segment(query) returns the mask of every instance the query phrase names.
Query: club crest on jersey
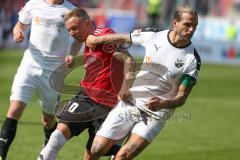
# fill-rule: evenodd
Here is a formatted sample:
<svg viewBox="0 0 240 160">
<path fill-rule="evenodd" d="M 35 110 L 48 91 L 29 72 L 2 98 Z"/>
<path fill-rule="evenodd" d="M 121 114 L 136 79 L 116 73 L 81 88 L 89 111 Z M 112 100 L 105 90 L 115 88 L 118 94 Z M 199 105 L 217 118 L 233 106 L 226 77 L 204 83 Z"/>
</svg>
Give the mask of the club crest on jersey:
<svg viewBox="0 0 240 160">
<path fill-rule="evenodd" d="M 178 59 L 175 61 L 175 65 L 177 68 L 181 68 L 183 66 L 184 62 L 184 60 L 182 59 Z"/>
</svg>

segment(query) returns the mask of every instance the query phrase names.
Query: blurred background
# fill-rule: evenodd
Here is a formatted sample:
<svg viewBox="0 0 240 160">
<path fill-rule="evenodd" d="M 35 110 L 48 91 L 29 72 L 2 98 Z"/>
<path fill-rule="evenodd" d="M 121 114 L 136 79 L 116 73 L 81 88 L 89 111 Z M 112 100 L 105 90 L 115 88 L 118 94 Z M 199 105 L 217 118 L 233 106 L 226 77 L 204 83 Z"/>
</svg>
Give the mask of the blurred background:
<svg viewBox="0 0 240 160">
<path fill-rule="evenodd" d="M 238 17 L 240 14 L 240 0 L 117 0 L 70 0 L 70 1 L 87 10 L 98 27 L 110 27 L 119 33 L 126 33 L 131 31 L 136 28 L 146 27 L 148 26 L 159 27 L 163 29 L 167 28 L 171 26 L 170 22 L 173 11 L 177 5 L 190 4 L 196 8 L 199 14 L 199 25 L 193 39 L 193 42 L 201 55 L 203 62 L 217 63 L 240 64 L 240 39 L 240 21 Z M 0 48 L 26 48 L 28 45 L 28 38 L 23 43 L 19 44 L 14 43 L 12 39 L 12 30 L 17 20 L 19 11 L 26 2 L 26 0 L 0 0 Z M 29 29 L 26 34 L 27 38 L 29 34 Z"/>
</svg>

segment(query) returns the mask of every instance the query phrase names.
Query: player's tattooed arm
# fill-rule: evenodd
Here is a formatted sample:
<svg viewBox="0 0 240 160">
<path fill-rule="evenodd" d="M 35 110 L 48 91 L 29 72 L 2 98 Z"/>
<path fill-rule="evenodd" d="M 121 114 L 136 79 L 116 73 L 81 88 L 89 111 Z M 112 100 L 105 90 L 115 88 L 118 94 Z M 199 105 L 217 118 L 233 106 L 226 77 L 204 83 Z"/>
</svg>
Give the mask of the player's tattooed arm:
<svg viewBox="0 0 240 160">
<path fill-rule="evenodd" d="M 86 41 L 86 46 L 88 46 L 90 48 L 94 48 L 97 46 L 95 45 L 102 44 L 112 42 L 122 42 L 122 41 L 126 42 L 131 43 L 131 39 L 130 34 L 109 34 L 107 35 L 101 36 L 97 36 L 89 35 Z"/>
<path fill-rule="evenodd" d="M 24 24 L 19 21 L 18 21 L 14 27 L 13 32 L 13 38 L 15 42 L 19 42 L 19 43 L 23 41 L 24 39 L 24 32 L 26 29 L 27 25 Z"/>
<path fill-rule="evenodd" d="M 157 97 L 151 97 L 146 105 L 147 105 L 149 109 L 154 111 L 165 108 L 171 109 L 169 108 L 176 108 L 182 106 L 186 101 L 191 91 L 193 86 L 190 86 L 180 85 L 179 90 L 176 96 L 172 99 L 168 100 L 164 100 Z"/>
<path fill-rule="evenodd" d="M 136 61 L 135 60 L 128 52 L 129 51 L 126 51 L 122 52 L 115 52 L 113 55 L 115 58 L 124 63 L 124 77 L 122 86 L 120 91 L 119 92 L 118 96 L 119 100 L 127 101 L 131 101 L 132 100 L 132 96 L 129 90 L 130 86 L 131 87 L 136 75 L 135 74 Z"/>
</svg>

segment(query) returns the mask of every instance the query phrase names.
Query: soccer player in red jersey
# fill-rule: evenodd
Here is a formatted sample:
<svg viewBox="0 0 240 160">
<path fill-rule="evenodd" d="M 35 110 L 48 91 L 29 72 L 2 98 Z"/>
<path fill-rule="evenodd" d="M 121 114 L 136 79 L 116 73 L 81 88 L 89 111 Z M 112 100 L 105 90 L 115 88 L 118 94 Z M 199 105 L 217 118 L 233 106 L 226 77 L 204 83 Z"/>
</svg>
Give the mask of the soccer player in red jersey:
<svg viewBox="0 0 240 160">
<path fill-rule="evenodd" d="M 88 129 L 89 137 L 86 147 L 84 158 L 86 160 L 91 158 L 90 151 L 93 140 L 97 131 L 106 117 L 108 113 L 116 104 L 119 99 L 126 101 L 132 100 L 128 88 L 130 88 L 132 81 L 132 72 L 126 72 L 127 70 L 131 70 L 135 63 L 131 56 L 126 52 L 115 52 L 116 45 L 110 44 L 99 44 L 93 49 L 86 47 L 83 56 L 83 64 L 86 72 L 84 79 L 80 81 L 80 85 L 82 88 L 82 92 L 78 94 L 62 113 L 60 117 L 60 122 L 50 138 L 48 143 L 41 152 L 38 158 L 40 160 L 55 160 L 57 153 L 67 140 L 74 136 L 76 136 L 86 129 Z M 100 36 L 115 33 L 111 28 L 95 28 L 88 15 L 83 9 L 77 8 L 72 11 L 64 17 L 65 25 L 71 36 L 81 42 L 85 42 L 89 35 Z M 102 111 L 102 116 L 97 116 L 91 120 L 89 120 L 82 122 L 72 122 L 74 121 L 69 113 L 75 113 L 82 107 L 87 107 Z M 122 70 L 124 77 L 121 87 L 117 86 L 112 77 L 113 71 L 112 65 L 116 62 L 116 59 L 120 60 L 124 65 L 124 71 Z M 66 65 L 70 67 L 73 66 L 74 60 L 74 56 L 66 56 Z M 119 68 L 118 74 L 121 75 L 121 68 Z"/>
</svg>

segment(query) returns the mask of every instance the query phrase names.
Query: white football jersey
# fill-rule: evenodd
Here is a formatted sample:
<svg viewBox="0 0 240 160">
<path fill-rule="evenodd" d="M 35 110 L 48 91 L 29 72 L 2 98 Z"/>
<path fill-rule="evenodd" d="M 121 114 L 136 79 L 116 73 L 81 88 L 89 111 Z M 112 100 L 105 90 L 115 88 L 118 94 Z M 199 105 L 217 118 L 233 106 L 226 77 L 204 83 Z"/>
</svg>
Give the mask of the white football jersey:
<svg viewBox="0 0 240 160">
<path fill-rule="evenodd" d="M 164 30 L 162 31 L 155 29 L 148 28 L 144 30 L 136 30 L 131 33 L 132 44 L 140 45 L 144 48 L 145 52 L 143 63 L 141 66 L 140 72 L 138 73 L 136 78 L 131 89 L 133 96 L 136 101 L 136 105 L 143 105 L 147 103 L 150 97 L 156 96 L 160 98 L 167 99 L 171 99 L 177 95 L 180 84 L 180 80 L 184 75 L 188 75 L 194 78 L 196 83 L 198 76 L 198 71 L 199 73 L 201 63 L 200 58 L 192 43 L 187 46 L 180 48 L 177 47 L 172 44 L 169 39 L 169 30 Z"/>
<path fill-rule="evenodd" d="M 69 50 L 71 39 L 69 34 L 65 27 L 63 17 L 64 15 L 76 7 L 76 6 L 65 0 L 62 4 L 54 5 L 49 4 L 42 0 L 29 0 L 19 13 L 19 21 L 24 24 L 31 25 L 31 32 L 30 36 L 29 49 L 35 52 L 35 54 L 39 54 L 39 52 L 42 56 L 53 57 L 62 57 L 66 55 L 68 50 Z"/>
</svg>

